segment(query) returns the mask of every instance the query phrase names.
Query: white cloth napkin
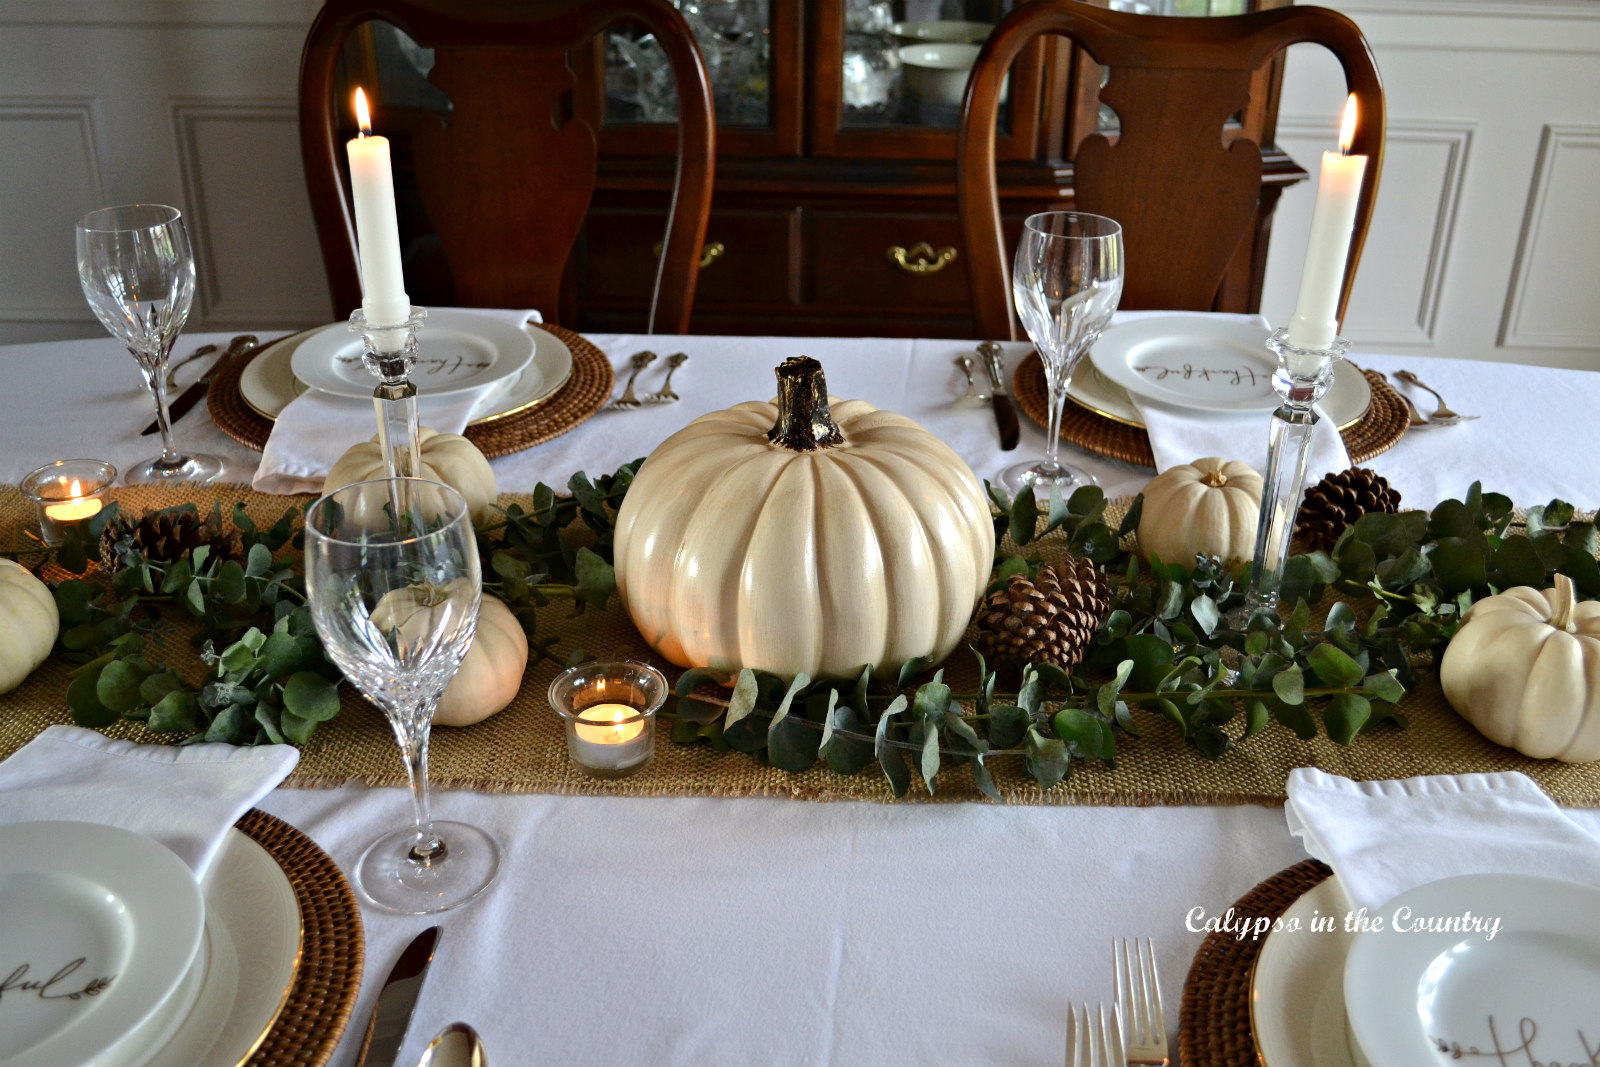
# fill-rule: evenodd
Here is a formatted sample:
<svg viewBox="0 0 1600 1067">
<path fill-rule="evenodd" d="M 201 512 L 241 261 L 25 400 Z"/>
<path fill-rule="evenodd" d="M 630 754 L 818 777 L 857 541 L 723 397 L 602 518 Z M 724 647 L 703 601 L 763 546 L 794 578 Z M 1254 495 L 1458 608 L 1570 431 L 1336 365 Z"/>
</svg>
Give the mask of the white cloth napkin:
<svg viewBox="0 0 1600 1067">
<path fill-rule="evenodd" d="M 1402 892 L 1433 881 L 1465 874 L 1506 873 L 1538 875 L 1600 887 L 1600 841 L 1566 816 L 1529 777 L 1519 772 L 1428 776 L 1399 780 L 1358 782 L 1310 768 L 1298 768 L 1289 773 L 1286 812 L 1290 832 L 1302 838 L 1308 853 L 1333 867 L 1354 906 L 1376 910 Z"/>
<path fill-rule="evenodd" d="M 1208 456 L 1242 461 L 1265 474 L 1270 423 L 1268 413 L 1223 414 L 1190 410 L 1129 393 L 1130 399 L 1144 421 L 1158 472 Z M 1307 468 L 1307 483 L 1314 483 L 1329 472 L 1346 470 L 1351 464 L 1341 436 L 1332 421 L 1318 408 L 1320 419 L 1314 428 Z M 1268 327 L 1268 323 L 1261 315 L 1219 314 L 1214 317 Z M 1172 312 L 1118 312 L 1116 322 L 1121 323 L 1149 317 L 1176 314 Z"/>
<path fill-rule="evenodd" d="M 372 400 L 338 396 L 310 389 L 286 405 L 275 422 L 251 486 L 259 492 L 284 494 L 317 492 L 337 459 L 352 445 L 372 438 L 378 429 Z M 496 382 L 474 390 L 445 397 L 419 399 L 419 423 L 442 433 L 460 433 L 507 384 Z M 520 329 L 528 322 L 543 322 L 538 310 L 471 309 L 457 309 L 498 319 Z"/>
<path fill-rule="evenodd" d="M 298 762 L 299 750 L 287 745 L 240 747 L 218 743 L 183 746 L 142 745 L 108 738 L 90 729 L 53 725 L 0 764 L 0 824 L 47 820 L 92 822 L 146 834 L 175 852 L 201 879 L 230 827 L 285 778 Z"/>
</svg>

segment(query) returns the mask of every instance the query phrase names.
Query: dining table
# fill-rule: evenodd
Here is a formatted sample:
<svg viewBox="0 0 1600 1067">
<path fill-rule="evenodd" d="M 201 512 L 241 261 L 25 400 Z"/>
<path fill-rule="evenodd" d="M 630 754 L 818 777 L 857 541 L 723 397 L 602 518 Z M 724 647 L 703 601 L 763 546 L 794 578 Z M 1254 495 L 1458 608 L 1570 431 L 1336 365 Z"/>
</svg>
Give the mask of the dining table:
<svg viewBox="0 0 1600 1067">
<path fill-rule="evenodd" d="M 415 1063 L 433 1033 L 459 1019 L 479 1030 L 494 1064 L 1060 1064 L 1068 1003 L 1112 1000 L 1114 939 L 1153 938 L 1174 1050 L 1184 976 L 1204 934 L 1194 915 L 1217 916 L 1259 881 L 1308 857 L 1277 804 L 1141 804 L 809 801 L 778 797 L 570 795 L 438 789 L 434 815 L 486 828 L 503 849 L 499 879 L 472 904 L 425 920 L 365 909 L 366 968 L 361 995 L 332 1063 L 353 1065 L 381 981 L 405 945 L 428 923 L 442 926 L 437 952 L 398 1062 Z M 1045 447 L 1044 429 L 1024 417 L 1019 448 L 1002 452 L 990 406 L 962 398 L 968 384 L 957 361 L 974 343 L 955 339 L 590 335 L 623 380 L 630 355 L 642 349 L 689 355 L 672 380 L 679 402 L 599 412 L 558 439 L 492 461 L 502 493 L 563 486 L 575 471 L 602 474 L 642 456 L 698 415 L 774 394 L 773 368 L 793 355 L 819 359 L 831 391 L 910 416 L 950 445 L 982 479 Z M 1525 506 L 1560 498 L 1588 510 L 1600 501 L 1600 420 L 1592 415 L 1600 378 L 1591 372 L 1362 350 L 1348 359 L 1372 371 L 1413 370 L 1476 421 L 1408 430 L 1393 448 L 1365 463 L 1398 489 L 1405 506 L 1429 508 L 1479 482 Z M 150 401 L 125 350 L 104 337 L 0 347 L 0 482 L 11 483 L 54 457 L 94 456 L 124 467 L 155 450 L 138 432 L 150 419 Z M 410 817 L 405 791 L 352 783 L 330 788 L 276 788 L 259 807 L 304 832 L 348 872 L 370 838 Z M 175 425 L 180 446 L 224 457 L 223 483 L 250 484 L 261 456 L 224 435 L 201 405 Z M 1065 447 L 1112 498 L 1136 495 L 1155 471 Z M 229 333 L 190 333 L 179 341 L 177 356 L 205 342 L 226 345 Z M 1600 810 L 1566 808 L 1577 824 L 1600 836 Z M 1008 375 L 1032 349 L 1027 343 L 1004 344 Z"/>
</svg>

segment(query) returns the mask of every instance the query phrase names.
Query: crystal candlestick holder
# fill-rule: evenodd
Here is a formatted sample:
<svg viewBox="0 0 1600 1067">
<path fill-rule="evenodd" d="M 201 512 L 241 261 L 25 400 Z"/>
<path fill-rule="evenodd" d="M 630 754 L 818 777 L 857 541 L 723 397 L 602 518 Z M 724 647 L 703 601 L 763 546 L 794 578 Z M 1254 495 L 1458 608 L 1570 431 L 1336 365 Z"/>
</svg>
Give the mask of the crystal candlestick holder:
<svg viewBox="0 0 1600 1067">
<path fill-rule="evenodd" d="M 366 320 L 363 310 L 358 308 L 350 315 L 349 330 L 362 335 L 364 342 L 364 362 L 381 379 L 373 394 L 380 443 L 385 459 L 387 477 L 421 477 L 420 440 L 416 385 L 407 377 L 417 358 L 417 333 L 426 319 L 426 309 L 413 306 L 405 322 L 390 326 L 376 326 Z"/>
<path fill-rule="evenodd" d="M 1313 408 L 1331 386 L 1335 367 L 1349 348 L 1349 341 L 1336 337 L 1326 349 L 1301 348 L 1289 340 L 1287 330 L 1279 328 L 1265 343 L 1278 356 L 1278 367 L 1273 376 L 1273 387 L 1284 402 L 1272 414 L 1268 455 L 1251 578 L 1245 607 L 1246 617 L 1261 609 L 1275 610 L 1301 499 L 1313 430 L 1320 417 Z"/>
</svg>

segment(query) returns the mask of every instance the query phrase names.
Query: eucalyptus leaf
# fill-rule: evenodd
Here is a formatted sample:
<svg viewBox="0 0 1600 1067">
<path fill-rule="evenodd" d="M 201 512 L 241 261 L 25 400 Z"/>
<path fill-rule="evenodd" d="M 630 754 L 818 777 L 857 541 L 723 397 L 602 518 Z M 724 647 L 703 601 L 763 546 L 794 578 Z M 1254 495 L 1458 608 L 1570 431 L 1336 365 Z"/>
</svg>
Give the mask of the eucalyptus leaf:
<svg viewBox="0 0 1600 1067">
<path fill-rule="evenodd" d="M 1039 513 L 1032 486 L 1025 486 L 1017 495 L 1011 505 L 1009 515 L 1009 533 L 1014 544 L 1020 548 L 1030 542 L 1034 537 L 1037 526 Z"/>
<path fill-rule="evenodd" d="M 988 733 L 989 744 L 995 749 L 1011 749 L 1017 747 L 1022 741 L 1027 731 L 1031 718 L 1026 710 L 1013 705 L 995 705 L 991 709 Z"/>
<path fill-rule="evenodd" d="M 1365 673 L 1360 664 L 1345 652 L 1328 642 L 1316 646 L 1306 657 L 1308 664 L 1325 686 L 1336 688 L 1345 688 L 1360 685 Z"/>
<path fill-rule="evenodd" d="M 1025 747 L 1025 764 L 1027 772 L 1045 789 L 1051 788 L 1063 779 L 1070 771 L 1070 755 L 1065 742 L 1058 738 L 1047 737 L 1036 727 L 1030 727 L 1027 733 Z"/>
<path fill-rule="evenodd" d="M 980 753 L 972 762 L 972 772 L 975 784 L 983 795 L 998 803 L 1003 802 L 1002 796 L 997 788 L 984 760 L 984 756 Z"/>
<path fill-rule="evenodd" d="M 112 660 L 101 670 L 96 683 L 95 694 L 100 704 L 107 709 L 120 715 L 141 703 L 140 691 L 144 677 L 135 667 L 122 660 Z"/>
<path fill-rule="evenodd" d="M 1278 699 L 1287 705 L 1298 706 L 1304 703 L 1304 683 L 1303 672 L 1299 666 L 1292 666 L 1275 674 L 1272 678 L 1272 688 Z"/>
<path fill-rule="evenodd" d="M 97 692 L 99 671 L 78 676 L 69 684 L 66 694 L 66 700 L 73 720 L 77 725 L 93 729 L 101 729 L 118 721 L 119 713 L 106 707 L 100 700 Z"/>
<path fill-rule="evenodd" d="M 300 718 L 312 723 L 327 721 L 339 712 L 340 702 L 336 687 L 326 678 L 313 672 L 298 672 L 288 678 L 283 687 L 283 702 L 285 710 Z M 284 728 L 286 734 L 290 732 L 287 724 Z"/>
<path fill-rule="evenodd" d="M 930 795 L 936 792 L 936 781 L 940 766 L 940 736 L 937 724 L 930 721 L 923 725 L 925 732 L 922 743 L 919 769 Z"/>
<path fill-rule="evenodd" d="M 192 693 L 180 690 L 173 690 L 152 704 L 147 722 L 148 729 L 157 733 L 191 733 L 200 727 L 201 722 L 198 703 Z"/>
<path fill-rule="evenodd" d="M 1330 738 L 1339 744 L 1348 746 L 1367 721 L 1371 713 L 1371 703 L 1364 697 L 1353 694 L 1338 694 L 1331 698 L 1324 713 L 1324 722 Z"/>
</svg>

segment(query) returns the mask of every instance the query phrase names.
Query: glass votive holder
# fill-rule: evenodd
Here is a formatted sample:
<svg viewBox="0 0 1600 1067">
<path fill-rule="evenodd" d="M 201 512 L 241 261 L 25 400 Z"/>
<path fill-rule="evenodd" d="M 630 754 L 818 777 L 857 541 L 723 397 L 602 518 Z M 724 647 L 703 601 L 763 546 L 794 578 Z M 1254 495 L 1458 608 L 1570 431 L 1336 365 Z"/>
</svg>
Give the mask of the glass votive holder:
<svg viewBox="0 0 1600 1067">
<path fill-rule="evenodd" d="M 35 502 L 40 535 L 46 545 L 56 546 L 62 543 L 66 527 L 91 518 L 105 507 L 107 494 L 117 475 L 117 469 L 110 463 L 95 459 L 56 460 L 31 472 L 21 482 L 21 490 Z"/>
<path fill-rule="evenodd" d="M 653 759 L 655 740 L 655 715 L 670 692 L 664 675 L 650 665 L 633 661 L 587 663 L 565 670 L 552 681 L 549 691 L 549 703 L 565 720 L 569 757 L 583 774 L 601 778 L 622 778 L 644 769 Z"/>
</svg>

